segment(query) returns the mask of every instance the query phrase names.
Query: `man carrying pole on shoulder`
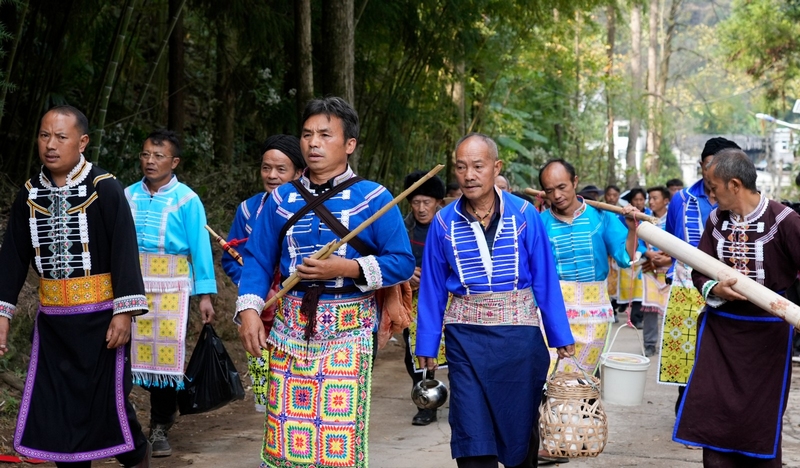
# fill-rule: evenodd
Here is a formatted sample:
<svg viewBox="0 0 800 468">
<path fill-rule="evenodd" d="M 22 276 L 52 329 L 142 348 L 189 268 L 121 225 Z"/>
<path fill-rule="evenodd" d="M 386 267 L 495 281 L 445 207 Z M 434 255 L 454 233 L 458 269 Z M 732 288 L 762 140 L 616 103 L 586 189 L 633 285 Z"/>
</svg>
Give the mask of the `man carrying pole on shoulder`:
<svg viewBox="0 0 800 468">
<path fill-rule="evenodd" d="M 414 272 L 414 259 L 399 209 L 395 206 L 328 258 L 316 259 L 311 256 L 332 241 L 342 238 L 394 199 L 382 185 L 357 177 L 347 163 L 356 146 L 359 133 L 358 116 L 350 104 L 336 96 L 308 102 L 302 120 L 301 148 L 308 167 L 300 179 L 273 190 L 253 226 L 253 231 L 243 252 L 244 265 L 240 282 L 235 321 L 240 324 L 240 337 L 248 353 L 261 356 L 261 348 L 271 347 L 268 376 L 269 395 L 267 400 L 263 466 L 298 467 L 369 466 L 367 447 L 373 338 L 377 317 L 375 290 L 407 281 Z M 258 313 L 263 309 L 277 264 L 283 277 L 295 274 L 302 280 L 282 299 L 268 338 Z"/>
<path fill-rule="evenodd" d="M 700 310 L 706 305 L 698 290 L 694 288 L 691 278 L 692 268 L 684 263 L 676 260 L 667 274 L 672 281 L 667 309 L 664 317 L 659 365 L 658 383 L 679 386 L 675 409 L 676 415 L 695 360 L 697 320 Z M 668 207 L 665 228 L 667 232 L 697 248 L 711 210 L 716 209 L 716 200 L 708 185 L 708 172 L 706 165 L 720 151 L 727 148 L 740 149 L 736 143 L 721 137 L 708 139 L 701 153 L 701 166 L 702 178 L 691 186 L 677 192 L 672 198 Z"/>
<path fill-rule="evenodd" d="M 607 294 L 608 256 L 613 257 L 621 268 L 628 267 L 636 249 L 634 220 L 624 217 L 631 228 L 626 231 L 625 226 L 615 214 L 593 208 L 576 194 L 578 179 L 574 167 L 562 159 L 547 161 L 539 173 L 540 184 L 552 207 L 541 214 L 555 260 L 559 283 L 565 302 L 571 330 L 576 342 L 576 356 L 579 364 L 590 376 L 594 373 L 614 319 L 611 304 Z M 558 369 L 568 371 L 577 370 L 570 361 L 562 361 Z M 628 205 L 622 210 L 626 215 L 635 211 L 634 206 Z M 551 345 L 551 358 L 555 359 L 555 351 Z"/>
</svg>

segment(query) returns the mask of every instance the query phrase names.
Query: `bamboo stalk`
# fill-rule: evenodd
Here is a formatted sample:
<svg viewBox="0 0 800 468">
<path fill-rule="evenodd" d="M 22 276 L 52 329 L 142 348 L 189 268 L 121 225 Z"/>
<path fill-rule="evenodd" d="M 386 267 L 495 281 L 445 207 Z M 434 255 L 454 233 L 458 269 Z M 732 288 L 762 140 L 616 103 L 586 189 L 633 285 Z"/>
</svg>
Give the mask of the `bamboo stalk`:
<svg viewBox="0 0 800 468">
<path fill-rule="evenodd" d="M 340 240 L 330 242 L 312 255 L 311 258 L 318 259 L 325 259 L 331 256 L 335 251 L 355 237 L 375 221 L 404 199 L 425 182 L 446 166 L 440 164 L 435 167 L 419 180 L 397 196 L 374 214 L 364 221 L 347 235 Z M 282 283 L 282 289 L 266 302 L 264 308 L 268 308 L 292 289 L 301 280 L 296 271 Z"/>
<path fill-rule="evenodd" d="M 216 242 L 222 247 L 224 251 L 231 255 L 239 264 L 243 266 L 243 260 L 240 254 L 224 239 L 220 236 L 209 226 L 205 225 L 205 229 L 209 232 Z"/>
<path fill-rule="evenodd" d="M 618 206 L 592 200 L 585 200 L 586 203 L 594 208 L 612 212 L 617 214 L 624 215 L 623 208 Z M 641 212 L 632 213 L 636 219 L 642 221 L 646 221 L 654 224 L 658 224 L 658 219 Z M 523 191 L 528 194 L 534 196 L 541 196 L 542 198 L 546 198 L 545 193 L 531 188 L 527 188 Z"/>
<path fill-rule="evenodd" d="M 122 144 L 123 151 L 125 151 L 130 136 L 135 122 L 140 112 L 149 88 L 151 84 L 161 59 L 168 45 L 169 39 L 184 7 L 187 0 L 183 0 L 179 7 L 172 18 L 166 34 L 159 49 L 155 60 L 150 69 L 150 73 L 143 89 L 140 94 L 137 104 L 134 111 L 130 117 L 130 121 L 126 129 Z"/>
<path fill-rule="evenodd" d="M 657 247 L 674 258 L 689 265 L 704 274 L 718 281 L 722 281 L 729 278 L 736 278 L 736 283 L 731 286 L 733 290 L 746 297 L 748 301 L 768 312 L 788 322 L 796 327 L 800 326 L 800 307 L 769 289 L 721 262 L 717 259 L 696 248 L 650 223 L 641 223 L 636 230 L 640 238 Z"/>
<path fill-rule="evenodd" d="M 113 47 L 104 75 L 103 83 L 97 104 L 94 110 L 97 111 L 96 122 L 97 128 L 91 140 L 93 146 L 90 152 L 90 160 L 94 163 L 99 163 L 100 151 L 103 137 L 105 132 L 104 127 L 110 98 L 116 78 L 122 50 L 128 31 L 130 20 L 135 7 L 136 0 L 127 0 L 119 19 L 118 34 L 114 41 Z M 94 111 L 92 117 L 96 117 Z"/>
</svg>

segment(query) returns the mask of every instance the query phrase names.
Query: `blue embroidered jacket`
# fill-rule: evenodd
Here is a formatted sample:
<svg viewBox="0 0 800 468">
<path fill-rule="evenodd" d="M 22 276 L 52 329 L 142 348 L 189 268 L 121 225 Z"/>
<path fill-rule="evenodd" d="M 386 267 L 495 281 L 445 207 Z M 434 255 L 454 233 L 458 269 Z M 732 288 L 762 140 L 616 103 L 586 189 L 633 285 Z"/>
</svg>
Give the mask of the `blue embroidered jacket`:
<svg viewBox="0 0 800 468">
<path fill-rule="evenodd" d="M 275 266 L 279 265 L 281 275 L 288 277 L 302 261 L 338 237 L 312 212 L 307 213 L 290 228 L 279 245 L 279 234 L 285 223 L 306 203 L 292 184 L 285 184 L 272 191 L 255 221 L 251 221 L 252 231 L 242 253 L 244 264 L 240 280 L 235 321 L 238 321 L 238 312 L 248 309 L 262 310 L 269 289 L 272 283 Z M 413 274 L 415 262 L 399 208 L 395 206 L 357 236 L 377 254 L 363 257 L 351 246 L 346 244 L 337 250 L 335 255 L 358 261 L 364 274 L 365 283 L 360 284 L 352 279 L 342 277 L 318 283 L 331 288 L 339 288 L 354 285 L 361 291 L 333 296 L 323 293 L 322 299 L 363 296 L 367 292 L 394 285 L 408 280 Z M 353 229 L 394 199 L 386 188 L 372 181 L 362 180 L 332 197 L 323 203 L 346 228 Z M 335 185 L 355 176 L 350 167 L 331 182 Z M 298 180 L 313 193 L 309 179 L 304 175 Z M 293 290 L 292 294 L 303 296 L 302 292 Z"/>
<path fill-rule="evenodd" d="M 532 287 L 535 300 L 541 310 L 544 328 L 551 347 L 559 347 L 574 343 L 570 329 L 549 240 L 538 212 L 532 204 L 505 192 L 498 192 L 500 199 L 500 217 L 491 252 L 488 247 L 480 224 L 464 215 L 464 197 L 459 199 L 439 211 L 430 226 L 424 249 L 418 311 L 417 356 L 435 357 L 438 352 L 444 314 L 449 293 L 460 295 L 505 292 Z"/>
<path fill-rule="evenodd" d="M 248 238 L 252 231 L 251 217 L 254 221 L 259 209 L 267 196 L 266 192 L 261 192 L 242 202 L 238 207 L 226 241 L 230 242 L 235 239 L 240 240 Z M 221 260 L 222 267 L 233 283 L 238 285 L 241 276 L 242 266 L 229 254 L 223 253 Z M 236 249 L 241 252 L 244 248 L 244 244 L 240 244 Z"/>
</svg>

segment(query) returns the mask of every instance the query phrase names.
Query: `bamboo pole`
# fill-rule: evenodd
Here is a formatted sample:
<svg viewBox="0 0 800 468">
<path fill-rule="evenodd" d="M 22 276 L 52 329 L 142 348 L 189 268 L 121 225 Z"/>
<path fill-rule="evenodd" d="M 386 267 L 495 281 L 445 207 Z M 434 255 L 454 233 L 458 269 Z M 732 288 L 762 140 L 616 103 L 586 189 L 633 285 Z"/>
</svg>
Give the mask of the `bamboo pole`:
<svg viewBox="0 0 800 468">
<path fill-rule="evenodd" d="M 123 46 L 128 32 L 128 28 L 132 14 L 135 8 L 136 0 L 127 0 L 124 6 L 119 19 L 118 33 L 114 41 L 113 46 L 105 72 L 102 86 L 97 103 L 91 117 L 96 118 L 96 123 L 97 127 L 92 139 L 92 147 L 89 158 L 94 164 L 99 162 L 101 145 L 105 132 L 104 127 L 110 98 L 116 78 Z"/>
<path fill-rule="evenodd" d="M 720 261 L 650 223 L 641 223 L 637 229 L 637 233 L 640 238 L 664 251 L 672 257 L 686 264 L 717 281 L 721 281 L 731 278 L 736 278 L 736 283 L 731 286 L 733 290 L 746 297 L 748 301 L 768 312 L 788 322 L 796 327 L 800 326 L 800 306 L 795 304 Z"/>
<path fill-rule="evenodd" d="M 624 215 L 623 208 L 619 206 L 609 204 L 592 200 L 585 200 L 586 203 L 594 208 L 612 212 L 617 214 Z M 658 224 L 658 219 L 641 212 L 634 212 L 634 216 L 637 220 L 649 222 L 654 224 Z M 541 196 L 542 198 L 546 198 L 545 193 L 531 188 L 526 188 L 525 193 L 534 196 Z"/>
<path fill-rule="evenodd" d="M 425 182 L 446 166 L 439 164 L 430 171 L 424 176 L 363 222 L 340 240 L 330 242 L 313 254 L 310 258 L 317 259 L 325 259 L 331 256 L 335 251 L 355 237 L 375 221 L 404 199 Z M 296 271 L 282 283 L 282 289 L 266 302 L 264 308 L 268 308 L 292 289 L 301 280 Z"/>
<path fill-rule="evenodd" d="M 239 264 L 243 266 L 243 260 L 240 254 L 224 239 L 220 236 L 209 226 L 205 225 L 205 229 L 209 232 L 216 242 L 222 247 L 224 251 L 231 255 Z"/>
</svg>

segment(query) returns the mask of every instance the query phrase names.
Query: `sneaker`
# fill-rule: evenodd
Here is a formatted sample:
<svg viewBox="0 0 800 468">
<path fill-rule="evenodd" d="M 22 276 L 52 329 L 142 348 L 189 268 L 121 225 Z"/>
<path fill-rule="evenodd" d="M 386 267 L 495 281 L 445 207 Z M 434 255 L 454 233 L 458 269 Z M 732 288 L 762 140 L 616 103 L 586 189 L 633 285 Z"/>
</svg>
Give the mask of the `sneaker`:
<svg viewBox="0 0 800 468">
<path fill-rule="evenodd" d="M 156 424 L 151 426 L 149 441 L 152 443 L 152 457 L 166 457 L 171 456 L 172 450 L 168 441 L 168 433 L 169 425 L 160 424 Z"/>
<path fill-rule="evenodd" d="M 412 418 L 412 425 L 419 426 L 424 426 L 428 425 L 433 422 L 437 421 L 437 414 L 436 410 L 432 409 L 419 409 L 417 414 Z"/>
<path fill-rule="evenodd" d="M 655 346 L 653 345 L 647 345 L 645 348 L 645 356 L 647 357 L 651 357 L 658 354 L 658 353 Z"/>
</svg>

